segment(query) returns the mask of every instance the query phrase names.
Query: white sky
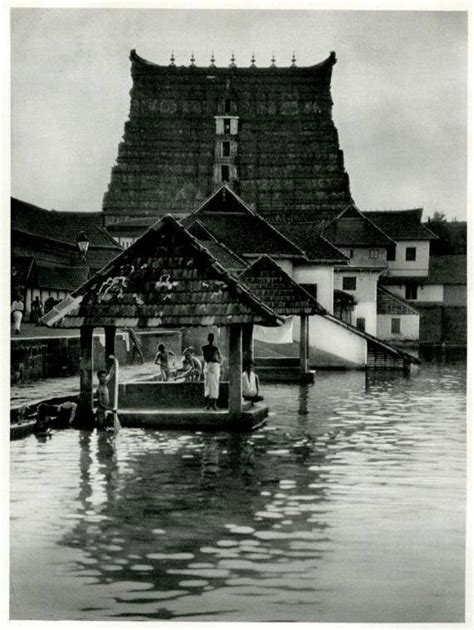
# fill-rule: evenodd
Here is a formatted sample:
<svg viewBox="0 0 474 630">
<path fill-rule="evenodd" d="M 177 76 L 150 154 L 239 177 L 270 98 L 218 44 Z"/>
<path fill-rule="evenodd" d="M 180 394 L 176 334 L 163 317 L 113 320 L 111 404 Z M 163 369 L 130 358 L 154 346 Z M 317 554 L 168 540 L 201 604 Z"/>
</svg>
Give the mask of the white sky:
<svg viewBox="0 0 474 630">
<path fill-rule="evenodd" d="M 253 50 L 260 66 L 268 66 L 274 50 L 278 65 L 289 65 L 293 50 L 299 66 L 317 63 L 335 49 L 338 60 L 332 75 L 333 113 L 349 174 L 353 198 L 360 209 L 377 209 L 425 207 L 425 218 L 438 209 L 451 218 L 466 219 L 467 102 L 467 16 L 466 12 L 307 11 L 80 9 L 13 9 L 11 17 L 12 174 L 11 195 L 47 208 L 66 210 L 100 210 L 128 113 L 131 86 L 129 52 L 132 47 L 142 56 L 158 63 L 168 63 L 172 49 L 178 64 L 187 64 L 192 50 L 198 65 L 208 65 L 213 50 L 217 65 L 227 65 L 234 50 L 237 64 L 248 67 Z"/>
</svg>

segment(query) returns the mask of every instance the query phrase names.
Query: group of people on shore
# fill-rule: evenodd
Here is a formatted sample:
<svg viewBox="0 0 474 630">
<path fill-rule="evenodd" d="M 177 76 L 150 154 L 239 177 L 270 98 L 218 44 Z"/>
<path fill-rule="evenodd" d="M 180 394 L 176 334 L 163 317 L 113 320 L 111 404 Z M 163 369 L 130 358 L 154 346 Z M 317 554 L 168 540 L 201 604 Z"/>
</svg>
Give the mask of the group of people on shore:
<svg viewBox="0 0 474 630">
<path fill-rule="evenodd" d="M 203 368 L 201 361 L 197 358 L 193 347 L 189 347 L 184 350 L 183 356 L 182 367 L 175 372 L 174 380 L 197 381 L 204 380 L 204 395 L 206 403 L 206 409 L 217 410 L 217 403 L 219 396 L 219 386 L 223 359 L 219 348 L 215 343 L 214 334 L 210 333 L 207 339 L 207 343 L 201 348 L 204 364 Z M 253 363 L 252 359 L 245 359 L 244 364 L 244 370 L 242 374 L 242 395 L 244 400 L 254 403 L 264 400 L 259 391 L 259 380 L 253 368 Z M 164 344 L 159 344 L 154 363 L 160 366 L 161 380 L 168 382 L 171 378 L 171 371 L 170 359 L 176 356 L 174 352 L 166 349 Z"/>
</svg>

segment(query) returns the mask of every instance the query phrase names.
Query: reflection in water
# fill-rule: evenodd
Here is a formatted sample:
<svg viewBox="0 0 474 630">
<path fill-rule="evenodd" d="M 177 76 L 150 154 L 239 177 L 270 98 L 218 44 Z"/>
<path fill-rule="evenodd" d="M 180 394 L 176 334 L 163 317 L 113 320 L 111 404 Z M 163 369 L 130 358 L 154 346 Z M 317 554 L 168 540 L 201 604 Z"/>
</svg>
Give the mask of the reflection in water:
<svg viewBox="0 0 474 630">
<path fill-rule="evenodd" d="M 12 443 L 12 617 L 91 619 L 199 619 L 239 621 L 461 621 L 463 613 L 464 488 L 465 438 L 464 400 L 465 372 L 462 366 L 431 366 L 411 376 L 322 373 L 310 386 L 266 386 L 265 394 L 275 412 L 266 428 L 253 434 L 213 434 L 123 429 L 120 433 L 63 431 L 42 445 L 31 438 Z M 47 575 L 49 591 L 40 585 Z"/>
</svg>

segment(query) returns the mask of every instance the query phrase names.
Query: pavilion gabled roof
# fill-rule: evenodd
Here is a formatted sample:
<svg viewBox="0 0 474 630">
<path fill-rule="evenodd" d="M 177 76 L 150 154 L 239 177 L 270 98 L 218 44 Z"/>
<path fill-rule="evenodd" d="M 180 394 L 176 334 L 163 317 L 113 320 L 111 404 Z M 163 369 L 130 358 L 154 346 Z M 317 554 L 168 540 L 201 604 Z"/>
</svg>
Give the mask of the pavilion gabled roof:
<svg viewBox="0 0 474 630">
<path fill-rule="evenodd" d="M 223 267 L 213 255 L 188 231 L 172 217 L 168 215 L 149 229 L 144 235 L 60 304 L 42 320 L 49 325 L 59 322 L 60 327 L 97 326 L 128 326 L 142 328 L 154 328 L 159 327 L 176 328 L 196 326 L 224 326 L 236 323 L 255 323 L 272 326 L 278 325 L 281 320 L 277 314 Z"/>
<path fill-rule="evenodd" d="M 284 316 L 322 314 L 326 313 L 325 309 L 302 287 L 298 284 L 268 256 L 264 255 L 252 264 L 239 275 L 239 279 L 259 298 L 267 304 L 275 311 Z"/>
</svg>

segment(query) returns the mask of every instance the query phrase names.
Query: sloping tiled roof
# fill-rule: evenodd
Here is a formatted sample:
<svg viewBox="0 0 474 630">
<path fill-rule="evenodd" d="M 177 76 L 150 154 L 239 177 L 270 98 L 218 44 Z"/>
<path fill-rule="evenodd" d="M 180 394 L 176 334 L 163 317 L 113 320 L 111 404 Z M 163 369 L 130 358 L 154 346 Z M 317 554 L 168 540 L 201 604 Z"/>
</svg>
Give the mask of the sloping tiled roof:
<svg viewBox="0 0 474 630">
<path fill-rule="evenodd" d="M 369 211 L 362 213 L 378 226 L 394 240 L 432 240 L 438 237 L 421 222 L 423 210 L 421 207 L 417 209 L 405 210 L 375 211 Z"/>
<path fill-rule="evenodd" d="M 378 285 L 377 292 L 377 314 L 387 314 L 410 315 L 419 315 L 418 311 L 409 303 L 399 296 L 396 296 Z"/>
<path fill-rule="evenodd" d="M 365 221 L 363 216 L 358 217 L 342 217 L 337 219 L 324 229 L 324 236 L 332 243 L 338 246 L 388 246 L 393 244 L 393 241 L 376 226 L 369 221 Z"/>
<path fill-rule="evenodd" d="M 112 248 L 120 250 L 120 246 L 103 227 L 104 215 L 100 212 L 63 212 L 51 210 L 47 210 L 12 197 L 11 202 L 11 229 L 36 235 L 48 239 L 76 246 L 76 237 L 80 231 L 85 231 L 90 241 L 90 248 L 101 247 Z"/>
<path fill-rule="evenodd" d="M 262 256 L 240 274 L 239 278 L 251 291 L 276 312 L 283 316 L 322 314 L 326 312 L 324 308 L 303 288 L 298 284 L 268 256 Z"/>
<path fill-rule="evenodd" d="M 267 325 L 276 325 L 280 322 L 277 314 L 255 296 L 233 276 L 181 225 L 172 216 L 167 216 L 151 228 L 132 245 L 58 306 L 42 320 L 50 326 L 59 321 L 62 327 L 75 327 L 84 325 L 101 326 L 109 325 L 148 328 L 164 327 L 175 328 L 194 326 L 224 326 L 235 323 L 257 323 Z"/>
<path fill-rule="evenodd" d="M 82 285 L 87 279 L 87 269 L 84 267 L 51 267 L 36 265 L 36 270 L 38 286 L 45 289 L 63 290 L 72 292 Z"/>
<path fill-rule="evenodd" d="M 315 221 L 314 222 L 294 223 L 278 223 L 277 228 L 302 249 L 309 261 L 342 264 L 349 259 L 335 246 L 320 234 L 322 227 L 321 222 Z"/>
<path fill-rule="evenodd" d="M 430 257 L 429 262 L 429 274 L 426 280 L 426 284 L 467 284 L 467 255 L 447 255 L 443 256 Z"/>
<path fill-rule="evenodd" d="M 287 238 L 266 220 L 251 209 L 231 190 L 226 186 L 222 186 L 194 212 L 183 220 L 183 225 L 189 228 L 196 219 L 200 221 L 213 236 L 239 255 L 259 256 L 265 254 L 276 256 L 298 258 L 304 258 L 303 251 Z"/>
</svg>

